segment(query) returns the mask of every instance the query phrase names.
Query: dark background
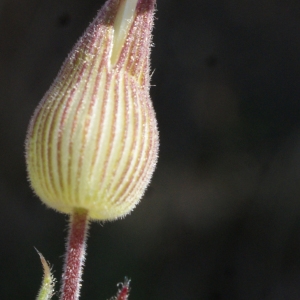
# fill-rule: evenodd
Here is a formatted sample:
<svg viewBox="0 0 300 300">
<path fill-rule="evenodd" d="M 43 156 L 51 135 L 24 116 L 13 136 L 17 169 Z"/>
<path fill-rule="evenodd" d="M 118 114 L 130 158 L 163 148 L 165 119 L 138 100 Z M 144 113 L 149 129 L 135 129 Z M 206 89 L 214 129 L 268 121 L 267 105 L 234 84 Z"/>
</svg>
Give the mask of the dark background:
<svg viewBox="0 0 300 300">
<path fill-rule="evenodd" d="M 116 284 L 126 275 L 133 280 L 130 300 L 216 300 L 221 299 L 256 300 L 264 299 L 277 300 L 300 299 L 300 39 L 300 1 L 293 0 L 158 0 L 152 55 L 153 83 L 151 93 L 159 124 L 161 145 L 158 166 L 146 195 L 134 212 L 124 220 L 102 224 L 93 223 L 88 242 L 88 251 L 81 299 L 109 299 L 117 290 Z M 35 299 L 41 280 L 42 270 L 34 245 L 50 262 L 59 281 L 62 269 L 67 217 L 46 208 L 33 194 L 26 179 L 26 170 L 24 158 L 24 142 L 27 125 L 35 107 L 52 82 L 68 52 L 104 2 L 99 0 L 0 0 L 0 286 L 0 299 Z"/>
</svg>

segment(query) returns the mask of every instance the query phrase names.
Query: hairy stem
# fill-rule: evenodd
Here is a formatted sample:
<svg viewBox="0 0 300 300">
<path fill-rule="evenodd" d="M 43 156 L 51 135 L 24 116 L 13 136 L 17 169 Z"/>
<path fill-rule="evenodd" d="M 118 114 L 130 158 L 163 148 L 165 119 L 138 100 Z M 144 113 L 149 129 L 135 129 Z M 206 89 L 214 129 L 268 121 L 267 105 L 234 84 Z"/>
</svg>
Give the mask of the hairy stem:
<svg viewBox="0 0 300 300">
<path fill-rule="evenodd" d="M 61 300 L 78 300 L 81 285 L 82 269 L 83 264 L 85 259 L 85 253 L 87 233 L 89 223 L 88 220 L 88 211 L 85 209 L 77 208 L 73 210 L 73 213 L 70 218 L 70 222 L 69 233 L 67 243 L 64 271 L 62 278 Z"/>
</svg>

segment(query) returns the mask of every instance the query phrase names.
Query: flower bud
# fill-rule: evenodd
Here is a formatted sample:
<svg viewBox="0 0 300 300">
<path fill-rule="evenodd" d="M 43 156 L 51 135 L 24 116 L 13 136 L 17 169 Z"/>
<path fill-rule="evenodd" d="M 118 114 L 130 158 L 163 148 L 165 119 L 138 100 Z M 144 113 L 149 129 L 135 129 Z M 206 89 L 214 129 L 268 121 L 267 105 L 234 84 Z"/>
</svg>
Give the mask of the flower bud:
<svg viewBox="0 0 300 300">
<path fill-rule="evenodd" d="M 158 145 L 158 134 L 156 120 L 149 94 L 150 83 L 149 66 L 149 59 L 155 0 L 108 0 L 73 49 L 64 63 L 56 79 L 36 109 L 29 126 L 26 143 L 26 156 L 28 175 L 34 190 L 44 203 L 61 212 L 71 214 L 75 207 L 87 209 L 90 219 L 106 220 L 119 218 L 129 213 L 138 203 L 151 179 L 157 161 Z"/>
</svg>

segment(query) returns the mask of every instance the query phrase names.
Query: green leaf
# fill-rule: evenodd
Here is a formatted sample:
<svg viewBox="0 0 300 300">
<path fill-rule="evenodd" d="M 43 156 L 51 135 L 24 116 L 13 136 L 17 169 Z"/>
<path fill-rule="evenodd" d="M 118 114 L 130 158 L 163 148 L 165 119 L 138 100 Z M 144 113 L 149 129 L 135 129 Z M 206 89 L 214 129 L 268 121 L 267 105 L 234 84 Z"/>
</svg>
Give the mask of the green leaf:
<svg viewBox="0 0 300 300">
<path fill-rule="evenodd" d="M 36 299 L 37 300 L 50 300 L 54 292 L 55 279 L 51 273 L 50 267 L 49 266 L 42 254 L 38 251 L 36 250 L 40 257 L 41 261 L 44 271 L 44 275 L 41 288 Z"/>
</svg>

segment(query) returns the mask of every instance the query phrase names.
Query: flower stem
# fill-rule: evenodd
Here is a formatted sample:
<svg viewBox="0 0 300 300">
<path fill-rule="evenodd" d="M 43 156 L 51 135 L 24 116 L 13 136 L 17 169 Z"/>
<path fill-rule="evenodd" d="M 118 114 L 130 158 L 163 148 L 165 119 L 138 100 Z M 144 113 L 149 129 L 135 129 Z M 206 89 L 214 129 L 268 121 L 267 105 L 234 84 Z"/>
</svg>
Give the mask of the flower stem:
<svg viewBox="0 0 300 300">
<path fill-rule="evenodd" d="M 83 264 L 85 259 L 85 253 L 87 233 L 89 223 L 88 218 L 88 210 L 80 208 L 73 209 L 73 214 L 71 215 L 70 220 L 69 234 L 68 236 L 65 262 L 64 271 L 62 278 L 61 300 L 78 300 L 81 285 L 82 269 Z"/>
</svg>

